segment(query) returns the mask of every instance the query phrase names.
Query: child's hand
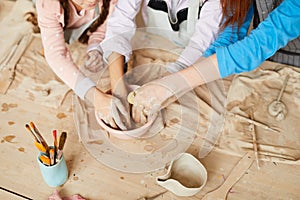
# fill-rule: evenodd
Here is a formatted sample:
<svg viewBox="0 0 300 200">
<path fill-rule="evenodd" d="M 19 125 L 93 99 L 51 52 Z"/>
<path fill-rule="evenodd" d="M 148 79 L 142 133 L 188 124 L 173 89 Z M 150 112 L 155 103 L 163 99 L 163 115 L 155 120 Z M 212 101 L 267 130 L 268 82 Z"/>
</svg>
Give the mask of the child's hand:
<svg viewBox="0 0 300 200">
<path fill-rule="evenodd" d="M 94 92 L 94 105 L 99 117 L 107 124 L 114 128 L 123 130 L 127 130 L 127 124 L 130 123 L 130 116 L 127 109 L 126 108 L 119 99 L 111 95 L 102 93 L 100 90 L 96 89 Z"/>
<path fill-rule="evenodd" d="M 85 62 L 84 64 L 85 68 L 89 70 L 90 72 L 94 72 L 94 73 L 99 71 L 104 67 L 104 63 L 102 55 L 98 50 L 92 50 L 87 53 L 87 57 Z"/>
</svg>

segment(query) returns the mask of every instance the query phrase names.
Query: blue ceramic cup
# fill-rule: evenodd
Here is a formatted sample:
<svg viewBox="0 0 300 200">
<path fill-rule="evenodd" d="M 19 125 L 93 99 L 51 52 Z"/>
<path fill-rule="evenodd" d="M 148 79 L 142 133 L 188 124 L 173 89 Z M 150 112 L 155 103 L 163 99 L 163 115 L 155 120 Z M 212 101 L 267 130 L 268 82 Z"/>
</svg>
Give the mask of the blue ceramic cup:
<svg viewBox="0 0 300 200">
<path fill-rule="evenodd" d="M 66 163 L 63 154 L 60 159 L 55 165 L 49 166 L 46 165 L 42 163 L 42 162 L 39 158 L 42 153 L 40 153 L 37 158 L 42 176 L 46 184 L 51 187 L 57 187 L 63 184 L 67 181 L 68 177 L 68 171 Z"/>
</svg>

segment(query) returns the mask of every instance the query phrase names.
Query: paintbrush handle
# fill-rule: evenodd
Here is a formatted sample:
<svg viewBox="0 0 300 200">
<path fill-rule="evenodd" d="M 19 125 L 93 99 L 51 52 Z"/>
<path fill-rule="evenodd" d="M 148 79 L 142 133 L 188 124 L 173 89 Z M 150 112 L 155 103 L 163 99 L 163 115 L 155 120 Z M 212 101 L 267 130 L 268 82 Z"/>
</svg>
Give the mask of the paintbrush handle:
<svg viewBox="0 0 300 200">
<path fill-rule="evenodd" d="M 42 163 L 47 166 L 50 166 L 51 162 L 49 158 L 50 157 L 44 156 L 46 155 L 41 155 L 39 158 Z"/>
<path fill-rule="evenodd" d="M 34 138 L 34 139 L 36 142 L 40 142 L 40 141 L 31 129 L 29 125 L 27 124 L 25 124 L 25 127 L 28 131 L 29 132 L 31 133 Z"/>
<path fill-rule="evenodd" d="M 44 145 L 38 142 L 34 142 L 35 145 L 40 152 L 46 153 L 46 148 L 43 146 Z"/>
<path fill-rule="evenodd" d="M 59 145 L 58 149 L 61 151 L 62 151 L 65 144 L 66 139 L 67 137 L 67 133 L 66 132 L 62 132 L 59 139 Z"/>
<path fill-rule="evenodd" d="M 41 134 L 33 122 L 30 122 L 30 126 L 32 130 L 33 128 L 33 130 L 39 139 L 40 141 L 45 147 L 48 153 L 49 150 L 49 147 L 45 140 L 42 136 Z"/>
<path fill-rule="evenodd" d="M 50 157 L 50 161 L 51 165 L 54 165 L 56 163 L 55 160 L 55 153 L 53 148 L 52 147 L 49 151 Z"/>
<path fill-rule="evenodd" d="M 57 158 L 59 162 L 60 158 L 61 159 L 63 152 L 62 150 L 58 150 Z"/>
<path fill-rule="evenodd" d="M 58 150 L 57 141 L 57 131 L 55 130 L 52 131 L 53 136 L 54 144 L 53 142 L 54 150 L 54 161 L 56 161 L 57 155 L 57 148 Z"/>
<path fill-rule="evenodd" d="M 63 148 L 65 144 L 67 136 L 67 132 L 62 132 L 59 138 L 59 143 L 58 150 L 57 159 L 60 160 L 63 153 Z"/>
</svg>

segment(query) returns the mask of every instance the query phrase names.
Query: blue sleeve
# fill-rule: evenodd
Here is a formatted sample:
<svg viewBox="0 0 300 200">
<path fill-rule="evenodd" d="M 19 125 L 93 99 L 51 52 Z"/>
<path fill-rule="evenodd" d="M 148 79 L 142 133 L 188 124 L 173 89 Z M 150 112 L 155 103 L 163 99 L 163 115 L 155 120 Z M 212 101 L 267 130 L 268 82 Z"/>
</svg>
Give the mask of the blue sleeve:
<svg viewBox="0 0 300 200">
<path fill-rule="evenodd" d="M 220 47 L 216 49 L 217 59 L 218 59 L 219 71 L 222 78 L 229 76 L 229 75 L 252 70 L 256 68 L 269 57 L 276 53 L 277 50 L 285 46 L 290 41 L 296 38 L 300 35 L 300 0 L 285 0 L 274 10 L 269 15 L 265 20 L 245 38 L 231 45 L 224 47 Z"/>
<path fill-rule="evenodd" d="M 254 6 L 252 5 L 249 10 L 247 14 L 244 22 L 238 32 L 238 28 L 236 24 L 227 26 L 218 36 L 215 42 L 212 43 L 209 47 L 203 54 L 202 56 L 207 57 L 215 53 L 217 47 L 227 46 L 234 43 L 239 40 L 243 39 L 247 34 L 253 15 L 254 10 Z"/>
</svg>

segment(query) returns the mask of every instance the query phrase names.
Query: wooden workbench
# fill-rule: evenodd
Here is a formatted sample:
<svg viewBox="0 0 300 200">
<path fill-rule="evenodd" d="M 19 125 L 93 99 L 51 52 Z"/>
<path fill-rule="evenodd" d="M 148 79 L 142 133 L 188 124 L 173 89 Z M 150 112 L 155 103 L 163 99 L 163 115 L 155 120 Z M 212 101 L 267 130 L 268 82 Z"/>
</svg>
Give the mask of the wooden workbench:
<svg viewBox="0 0 300 200">
<path fill-rule="evenodd" d="M 72 117 L 72 112 L 69 105 L 59 109 L 51 109 L 35 104 L 33 109 L 26 109 L 32 107 L 33 102 L 27 102 L 21 99 L 17 99 L 6 95 L 1 95 L 0 102 L 2 108 L 0 115 L 1 126 L 0 131 L 1 142 L 0 144 L 1 172 L 0 187 L 0 199 L 25 199 L 13 194 L 23 195 L 29 199 L 45 199 L 52 193 L 53 188 L 49 187 L 44 183 L 40 173 L 36 159 L 38 152 L 33 145 L 33 141 L 29 133 L 25 131 L 24 124 L 34 120 L 40 130 L 45 136 L 47 141 L 51 141 L 51 131 L 54 127 L 59 131 L 67 131 L 69 134 L 64 153 L 69 171 L 69 177 L 67 182 L 63 186 L 58 188 L 61 192 L 62 196 L 67 196 L 78 193 L 84 197 L 91 200 L 113 200 L 118 199 L 135 200 L 143 196 L 157 194 L 165 190 L 155 183 L 155 177 L 162 174 L 163 170 L 151 173 L 133 174 L 120 172 L 109 168 L 97 161 L 90 155 L 79 141 L 74 125 Z M 295 165 L 288 165 L 269 162 L 264 162 L 259 171 L 254 163 L 242 178 L 232 189 L 228 196 L 228 199 L 249 199 L 249 195 L 253 199 L 299 199 L 300 167 Z M 220 153 L 214 151 L 205 158 L 201 160 L 208 171 L 208 182 L 202 191 L 193 197 L 178 197 L 169 192 L 156 199 L 200 199 L 206 192 L 214 189 L 222 183 L 239 158 Z M 189 151 L 193 154 L 196 148 L 191 147 Z M 63 113 L 67 116 L 62 118 L 57 116 L 64 116 Z M 68 96 L 67 101 L 72 98 Z"/>
</svg>

